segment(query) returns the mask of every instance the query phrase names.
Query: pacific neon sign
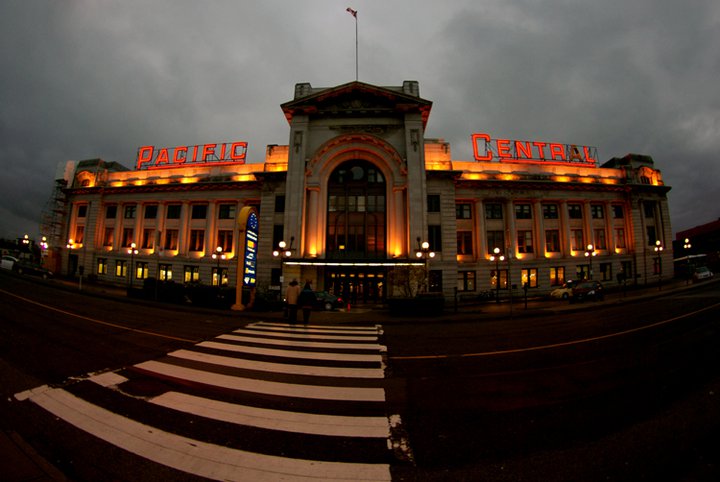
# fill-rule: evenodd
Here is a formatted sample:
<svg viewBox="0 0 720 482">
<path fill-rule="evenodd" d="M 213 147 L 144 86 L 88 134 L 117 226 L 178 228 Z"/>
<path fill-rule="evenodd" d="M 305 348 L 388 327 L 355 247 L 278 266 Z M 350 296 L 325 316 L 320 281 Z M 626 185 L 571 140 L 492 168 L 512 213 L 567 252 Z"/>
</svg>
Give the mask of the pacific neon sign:
<svg viewBox="0 0 720 482">
<path fill-rule="evenodd" d="M 181 146 L 157 149 L 153 146 L 143 146 L 138 149 L 136 168 L 140 170 L 182 167 L 201 165 L 216 165 L 245 164 L 247 152 L 247 142 L 233 142 L 231 143 L 215 143 L 191 146 Z"/>
<path fill-rule="evenodd" d="M 493 139 L 489 134 L 483 133 L 471 134 L 475 161 L 486 162 L 496 159 L 501 162 L 507 162 L 541 164 L 569 165 L 591 167 L 596 167 L 597 161 L 597 148 L 593 147 L 576 145 L 535 141 L 524 141 L 505 139 Z"/>
</svg>

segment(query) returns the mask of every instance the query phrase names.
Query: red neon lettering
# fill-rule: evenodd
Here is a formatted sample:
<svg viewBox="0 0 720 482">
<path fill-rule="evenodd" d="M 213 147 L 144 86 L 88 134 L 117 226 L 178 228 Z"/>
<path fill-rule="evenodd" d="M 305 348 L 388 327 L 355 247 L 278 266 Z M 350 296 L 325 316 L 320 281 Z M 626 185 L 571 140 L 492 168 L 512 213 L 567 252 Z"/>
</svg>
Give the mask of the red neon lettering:
<svg viewBox="0 0 720 482">
<path fill-rule="evenodd" d="M 182 164 L 186 161 L 188 148 L 185 146 L 179 146 L 175 148 L 173 159 L 173 164 Z M 181 157 L 180 155 L 181 153 L 185 154 Z"/>
<path fill-rule="evenodd" d="M 214 156 L 215 154 L 215 149 L 217 145 L 218 144 L 205 144 L 204 146 L 203 144 L 202 155 L 202 161 L 207 161 L 209 156 Z"/>
<path fill-rule="evenodd" d="M 142 169 L 143 165 L 152 162 L 152 157 L 154 150 L 154 146 L 143 146 L 138 150 L 137 165 L 137 169 Z"/>
<path fill-rule="evenodd" d="M 485 155 L 483 156 L 480 155 L 480 151 L 478 147 L 478 140 L 484 140 L 486 145 L 490 142 L 491 138 L 488 134 L 472 134 L 472 139 L 474 155 L 475 160 L 480 162 L 492 160 L 492 154 L 489 149 L 485 148 Z"/>
<path fill-rule="evenodd" d="M 515 141 L 516 158 L 517 156 L 518 160 L 521 156 L 527 159 L 532 159 L 532 151 L 530 142 Z"/>
<path fill-rule="evenodd" d="M 532 142 L 532 145 L 536 148 L 538 153 L 537 158 L 538 159 L 545 159 L 544 147 L 548 144 L 543 142 L 539 142 L 535 141 L 537 142 Z"/>
<path fill-rule="evenodd" d="M 575 144 L 570 146 L 570 151 L 569 160 L 571 161 L 575 160 L 576 161 L 583 161 L 582 157 L 578 148 Z"/>
<path fill-rule="evenodd" d="M 226 148 L 227 144 L 222 144 L 221 146 L 221 150 L 220 157 L 219 155 L 220 160 L 225 160 L 225 158 Z"/>
<path fill-rule="evenodd" d="M 597 160 L 591 157 L 591 155 L 589 147 L 585 146 L 584 145 L 583 149 L 585 157 L 585 162 L 596 164 Z"/>
<path fill-rule="evenodd" d="M 155 160 L 155 166 L 159 166 L 162 164 L 168 164 L 169 162 L 168 148 L 163 148 L 158 151 L 158 154 Z"/>
<path fill-rule="evenodd" d="M 560 160 L 566 160 L 564 147 L 562 144 L 552 143 L 548 146 L 550 146 L 550 151 L 551 159 L 555 159 L 559 157 Z"/>
<path fill-rule="evenodd" d="M 230 154 L 230 160 L 244 160 L 246 156 L 247 142 L 236 142 L 231 145 Z M 241 153 L 238 153 L 237 150 L 238 148 L 242 148 Z"/>
<path fill-rule="evenodd" d="M 512 156 L 510 149 L 510 140 L 506 139 L 497 139 L 496 142 L 498 156 L 502 158 L 511 158 Z"/>
</svg>

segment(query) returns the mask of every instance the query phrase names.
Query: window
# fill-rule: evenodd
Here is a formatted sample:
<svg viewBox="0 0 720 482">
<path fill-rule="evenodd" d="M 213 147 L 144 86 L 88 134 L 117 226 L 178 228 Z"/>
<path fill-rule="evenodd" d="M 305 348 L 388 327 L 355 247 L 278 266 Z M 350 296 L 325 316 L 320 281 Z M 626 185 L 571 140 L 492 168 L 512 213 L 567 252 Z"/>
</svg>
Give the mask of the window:
<svg viewBox="0 0 720 482">
<path fill-rule="evenodd" d="M 162 281 L 171 281 L 172 279 L 172 265 L 168 264 L 160 264 L 159 267 L 159 280 Z"/>
<path fill-rule="evenodd" d="M 527 285 L 528 288 L 537 288 L 538 284 L 538 268 L 529 268 L 527 269 L 521 269 L 521 284 L 523 287 Z"/>
<path fill-rule="evenodd" d="M 440 195 L 433 194 L 427 196 L 427 212 L 440 212 Z"/>
<path fill-rule="evenodd" d="M 75 243 L 82 244 L 84 241 L 84 236 L 85 226 L 80 225 L 82 226 L 76 226 L 75 235 L 74 239 Z"/>
<path fill-rule="evenodd" d="M 273 249 L 277 248 L 279 246 L 279 242 L 285 240 L 283 239 L 284 233 L 284 225 L 274 225 L 273 228 L 273 236 L 272 245 Z M 287 244 L 290 241 L 286 241 Z"/>
<path fill-rule="evenodd" d="M 105 214 L 105 218 L 108 219 L 115 219 L 117 215 L 117 205 L 110 205 L 106 206 Z"/>
<path fill-rule="evenodd" d="M 166 229 L 165 234 L 164 249 L 171 250 L 178 250 L 178 229 Z"/>
<path fill-rule="evenodd" d="M 157 219 L 158 205 L 154 204 L 149 204 L 151 205 L 146 205 L 144 208 L 144 218 L 147 219 Z"/>
<path fill-rule="evenodd" d="M 508 272 L 505 268 L 497 271 L 495 270 L 491 270 L 491 274 L 490 285 L 493 290 L 500 289 L 508 289 Z"/>
<path fill-rule="evenodd" d="M 115 269 L 115 276 L 117 277 L 121 277 L 125 278 L 127 275 L 127 262 L 124 260 L 116 260 Z"/>
<path fill-rule="evenodd" d="M 96 273 L 99 275 L 106 275 L 107 273 L 107 258 L 98 258 L 97 261 L 97 269 Z"/>
<path fill-rule="evenodd" d="M 457 231 L 457 254 L 462 255 L 472 255 L 473 251 L 472 232 L 470 231 Z"/>
<path fill-rule="evenodd" d="M 166 217 L 168 219 L 180 219 L 182 205 L 180 204 L 171 204 L 167 206 Z"/>
<path fill-rule="evenodd" d="M 124 208 L 124 218 L 127 219 L 135 219 L 136 213 L 136 205 L 132 204 L 133 205 L 125 205 Z"/>
<path fill-rule="evenodd" d="M 515 215 L 516 219 L 531 219 L 532 217 L 531 204 L 515 204 Z"/>
<path fill-rule="evenodd" d="M 543 216 L 544 219 L 558 219 L 558 204 L 542 204 Z"/>
<path fill-rule="evenodd" d="M 655 202 L 651 201 L 645 201 L 644 203 L 643 201 L 643 206 L 644 216 L 647 218 L 654 218 L 655 214 Z"/>
<path fill-rule="evenodd" d="M 199 282 L 200 278 L 199 277 L 199 266 L 195 266 L 185 265 L 184 268 L 184 283 L 188 283 Z"/>
<path fill-rule="evenodd" d="M 559 230 L 545 230 L 545 239 L 546 245 L 545 243 L 546 252 L 552 253 L 553 252 L 560 252 L 560 245 Z"/>
<path fill-rule="evenodd" d="M 141 262 L 139 261 L 135 263 L 135 279 L 144 279 L 148 278 L 148 263 L 146 262 Z"/>
<path fill-rule="evenodd" d="M 460 203 L 456 205 L 456 219 L 472 219 L 472 205 L 468 203 Z"/>
<path fill-rule="evenodd" d="M 85 204 L 81 204 L 83 205 L 78 205 L 77 213 L 77 217 L 80 218 L 85 218 L 87 215 L 87 205 Z"/>
<path fill-rule="evenodd" d="M 443 274 L 442 270 L 430 270 L 428 279 L 429 281 L 429 292 L 442 292 L 443 288 L 442 279 L 442 274 Z"/>
<path fill-rule="evenodd" d="M 458 271 L 458 282 L 457 284 L 459 292 L 463 292 L 476 291 L 476 271 Z"/>
<path fill-rule="evenodd" d="M 114 235 L 115 229 L 112 227 L 106 227 L 104 232 L 103 241 L 103 246 L 106 247 L 112 247 L 114 242 Z"/>
<path fill-rule="evenodd" d="M 583 218 L 582 213 L 582 205 L 578 204 L 568 204 L 568 214 L 570 219 L 581 219 Z"/>
<path fill-rule="evenodd" d="M 122 247 L 130 247 L 134 240 L 134 232 L 133 228 L 124 228 L 123 230 Z"/>
<path fill-rule="evenodd" d="M 594 219 L 603 219 L 604 217 L 604 212 L 603 205 L 597 204 L 591 204 L 590 209 L 591 207 L 591 217 Z"/>
<path fill-rule="evenodd" d="M 221 247 L 224 252 L 233 252 L 233 230 L 219 230 L 217 237 L 217 246 Z"/>
<path fill-rule="evenodd" d="M 208 206 L 207 204 L 195 204 L 191 206 L 191 219 L 206 219 Z"/>
<path fill-rule="evenodd" d="M 616 219 L 620 219 L 624 218 L 624 209 L 623 205 L 615 204 L 612 207 L 613 213 L 613 217 Z"/>
<path fill-rule="evenodd" d="M 621 264 L 621 272 L 623 275 L 623 280 L 631 279 L 632 275 L 632 261 L 622 261 Z"/>
<path fill-rule="evenodd" d="M 142 240 L 141 244 L 141 248 L 146 249 L 151 249 L 154 247 L 155 229 L 144 229 L 143 232 Z"/>
<path fill-rule="evenodd" d="M 616 248 L 623 249 L 627 248 L 626 247 L 625 231 L 624 228 L 618 228 L 615 230 L 616 238 Z"/>
<path fill-rule="evenodd" d="M 228 268 L 222 268 L 212 267 L 212 286 L 228 286 Z"/>
<path fill-rule="evenodd" d="M 533 253 L 533 244 L 532 231 L 528 230 L 522 230 L 517 232 L 518 252 L 521 253 Z"/>
<path fill-rule="evenodd" d="M 585 246 L 584 242 L 583 231 L 582 229 L 573 229 L 571 232 L 571 243 L 572 241 L 571 249 L 575 251 L 581 251 L 585 250 Z"/>
<path fill-rule="evenodd" d="M 605 229 L 595 229 L 594 234 L 595 248 L 599 250 L 605 250 L 607 249 Z"/>
<path fill-rule="evenodd" d="M 580 280 L 584 280 L 589 279 L 589 267 L 588 263 L 583 265 L 577 265 L 576 268 L 576 279 Z"/>
<path fill-rule="evenodd" d="M 494 248 L 499 248 L 501 253 L 503 253 L 505 249 L 504 235 L 504 231 L 487 231 L 487 240 L 488 254 L 493 254 Z"/>
<path fill-rule="evenodd" d="M 503 219 L 503 212 L 501 203 L 485 203 L 485 213 L 486 219 Z"/>
<path fill-rule="evenodd" d="M 441 252 L 442 248 L 442 244 L 441 225 L 428 225 L 428 241 L 430 250 L 436 252 Z"/>
<path fill-rule="evenodd" d="M 195 229 L 190 231 L 189 251 L 204 251 L 204 230 Z"/>
<path fill-rule="evenodd" d="M 603 281 L 612 281 L 612 264 L 610 263 L 600 263 L 600 267 L 601 279 Z"/>
<path fill-rule="evenodd" d="M 285 211 L 285 196 L 283 195 L 277 195 L 275 198 L 275 203 L 274 212 L 279 213 L 281 213 Z"/>
<path fill-rule="evenodd" d="M 550 267 L 550 286 L 559 286 L 565 283 L 565 272 L 564 267 Z"/>
<path fill-rule="evenodd" d="M 218 208 L 218 219 L 235 219 L 236 204 L 220 204 Z"/>
<path fill-rule="evenodd" d="M 655 243 L 657 239 L 657 236 L 656 231 L 654 226 L 647 226 L 646 229 L 647 241 L 647 245 L 655 247 Z"/>
</svg>

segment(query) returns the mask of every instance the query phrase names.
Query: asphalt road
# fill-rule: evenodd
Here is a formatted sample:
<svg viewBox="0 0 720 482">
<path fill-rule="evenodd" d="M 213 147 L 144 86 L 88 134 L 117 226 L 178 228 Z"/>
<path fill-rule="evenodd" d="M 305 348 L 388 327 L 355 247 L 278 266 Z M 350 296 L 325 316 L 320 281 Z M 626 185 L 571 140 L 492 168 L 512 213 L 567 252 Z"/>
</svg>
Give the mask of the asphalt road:
<svg viewBox="0 0 720 482">
<path fill-rule="evenodd" d="M 711 480 L 720 479 L 720 445 L 716 440 L 720 422 L 720 349 L 719 289 L 714 283 L 691 290 L 621 305 L 606 303 L 588 304 L 589 309 L 545 316 L 446 320 L 442 322 L 396 323 L 383 317 L 381 342 L 387 346 L 384 413 L 401 415 L 409 449 L 388 458 L 393 480 Z M 168 308 L 90 296 L 2 273 L 0 277 L 0 371 L 3 397 L 0 429 L 20 435 L 38 454 L 75 481 L 110 477 L 120 480 L 194 480 L 198 478 L 141 459 L 57 421 L 51 414 L 13 397 L 18 393 L 44 385 L 66 386 L 88 398 L 112 398 L 122 412 L 145 411 L 145 405 L 115 399 L 85 382 L 69 383 L 92 372 L 118 371 L 132 378 L 134 397 L 174 388 L 171 381 L 159 380 L 128 369 L 178 349 L 186 349 L 260 319 L 256 316 Z M 379 449 L 348 441 L 322 448 L 324 460 L 361 461 Z M 245 430 L 239 434 L 275 451 L 271 432 Z M 253 403 L 278 408 L 287 400 L 266 395 L 253 397 Z M 220 423 L 206 437 L 226 439 L 240 436 Z M 320 438 L 293 437 L 285 444 L 324 447 Z M 358 404 L 323 403 L 333 412 L 355 412 Z M 348 313 L 334 313 L 315 320 L 327 324 L 344 323 Z M 367 312 L 368 325 L 378 322 Z M 275 374 L 270 379 L 281 382 L 284 377 Z M 192 423 L 181 417 L 174 424 Z M 371 403 L 368 414 L 378 408 Z"/>
</svg>

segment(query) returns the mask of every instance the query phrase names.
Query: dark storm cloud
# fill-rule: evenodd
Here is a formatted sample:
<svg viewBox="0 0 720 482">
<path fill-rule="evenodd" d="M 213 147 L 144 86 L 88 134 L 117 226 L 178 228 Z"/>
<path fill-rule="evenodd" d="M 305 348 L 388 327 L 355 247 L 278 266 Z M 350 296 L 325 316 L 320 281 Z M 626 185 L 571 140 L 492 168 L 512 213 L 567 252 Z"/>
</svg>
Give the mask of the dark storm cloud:
<svg viewBox="0 0 720 482">
<path fill-rule="evenodd" d="M 674 229 L 682 229 L 718 218 L 720 213 L 704 204 L 719 205 L 717 154 L 720 144 L 720 94 L 715 84 L 719 78 L 720 10 L 716 1 L 639 1 L 635 2 L 497 1 L 472 2 L 376 1 L 340 2 L 335 0 L 186 2 L 180 1 L 44 1 L 10 0 L 0 4 L 0 166 L 0 237 L 14 237 L 24 233 L 37 234 L 40 212 L 49 196 L 57 163 L 98 157 L 132 166 L 136 148 L 147 143 L 160 146 L 234 140 L 249 140 L 251 161 L 262 162 L 266 144 L 287 143 L 288 128 L 278 104 L 291 99 L 295 82 L 310 82 L 315 86 L 331 86 L 354 80 L 354 20 L 344 8 L 357 8 L 360 37 L 360 80 L 381 85 L 398 85 L 406 78 L 420 81 L 421 95 L 435 103 L 426 135 L 450 140 L 454 159 L 471 159 L 470 133 L 484 131 L 510 138 L 552 140 L 598 146 L 602 161 L 631 151 L 652 155 L 669 185 Z"/>
</svg>

